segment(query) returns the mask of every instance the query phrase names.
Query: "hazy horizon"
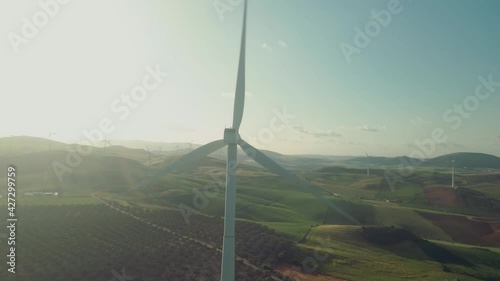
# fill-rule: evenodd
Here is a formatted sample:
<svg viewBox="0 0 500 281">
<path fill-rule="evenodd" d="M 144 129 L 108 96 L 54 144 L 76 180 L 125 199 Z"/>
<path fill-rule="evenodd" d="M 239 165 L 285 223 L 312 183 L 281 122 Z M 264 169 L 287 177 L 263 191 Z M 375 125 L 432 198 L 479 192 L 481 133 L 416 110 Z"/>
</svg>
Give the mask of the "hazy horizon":
<svg viewBox="0 0 500 281">
<path fill-rule="evenodd" d="M 177 150 L 194 149 L 205 144 L 186 141 L 173 142 L 151 141 L 136 139 L 106 139 L 111 143 L 107 146 L 121 146 L 133 149 L 142 149 L 147 150 L 149 145 L 152 145 L 149 148 L 152 151 L 159 151 L 160 146 L 162 151 L 173 151 Z M 365 153 L 357 154 L 328 154 L 306 153 L 283 153 L 270 149 L 263 149 L 263 151 L 269 151 L 291 156 L 310 156 L 355 157 L 366 157 Z M 457 153 L 476 153 L 493 155 L 500 158 L 500 154 L 493 154 L 481 152 L 463 151 L 454 152 L 443 154 L 436 154 L 431 157 L 424 158 L 429 159 L 445 155 Z M 59 142 L 69 145 L 82 144 L 80 140 L 59 141 L 51 138 L 50 140 Z M 385 157 L 389 158 L 407 156 L 409 155 L 385 155 L 373 154 L 368 157 Z M 45 140 L 49 140 L 47 137 L 27 136 L 28 135 L 16 136 L 11 137 L 16 137 L 41 138 Z M 93 144 L 94 147 L 102 148 L 104 146 L 103 142 Z M 10 138 L 8 137 L 0 136 L 0 139 L 5 138 Z M 178 148 L 174 145 L 181 144 Z M 192 146 L 191 148 L 189 146 L 190 142 Z M 169 145 L 172 147 L 165 146 L 163 145 Z"/>
<path fill-rule="evenodd" d="M 241 131 L 242 137 L 256 147 L 287 154 L 361 155 L 365 154 L 390 156 L 409 155 L 418 149 L 415 143 L 430 139 L 434 130 L 440 129 L 442 142 L 427 157 L 463 151 L 500 155 L 500 131 L 498 124 L 500 66 L 497 14 L 500 3 L 485 0 L 480 6 L 470 1 L 400 1 L 390 20 L 370 11 L 387 11 L 389 1 L 319 1 L 314 6 L 308 1 L 271 1 L 250 1 L 248 15 L 247 61 L 247 97 Z M 13 34 L 22 35 L 25 16 L 30 22 L 36 13 L 43 10 L 36 1 L 0 3 L 1 32 L 6 36 L 0 44 L 0 73 L 5 79 L 0 86 L 0 91 L 7 93 L 6 105 L 0 116 L 4 121 L 0 136 L 29 135 L 47 138 L 49 132 L 55 132 L 51 139 L 65 142 L 86 139 L 83 132 L 96 129 L 104 118 L 112 121 L 107 139 L 142 139 L 150 141 L 207 143 L 222 138 L 224 128 L 231 124 L 241 24 L 242 5 L 236 5 L 223 13 L 217 11 L 212 1 L 158 1 L 125 2 L 70 1 L 25 43 L 12 44 Z M 366 33 L 365 27 L 376 22 L 380 28 L 365 46 L 356 43 L 357 27 Z M 151 87 L 140 101 L 124 102 L 121 95 L 130 95 L 133 88 L 144 83 L 145 78 Z M 345 48 L 357 49 L 346 57 Z M 156 71 L 156 77 L 146 78 Z"/>
</svg>

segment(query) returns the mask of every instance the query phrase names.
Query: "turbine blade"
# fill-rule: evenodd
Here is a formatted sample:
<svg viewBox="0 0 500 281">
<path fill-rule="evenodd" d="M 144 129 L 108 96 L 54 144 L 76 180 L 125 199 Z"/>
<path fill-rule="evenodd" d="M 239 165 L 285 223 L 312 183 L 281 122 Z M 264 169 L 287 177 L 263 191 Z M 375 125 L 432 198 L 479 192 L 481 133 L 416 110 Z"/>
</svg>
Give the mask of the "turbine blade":
<svg viewBox="0 0 500 281">
<path fill-rule="evenodd" d="M 236 87 L 234 104 L 233 117 L 233 124 L 232 128 L 238 131 L 242 121 L 243 113 L 244 109 L 245 93 L 245 56 L 246 34 L 246 21 L 247 5 L 247 1 L 245 0 L 244 9 L 243 24 L 241 41 L 239 62 Z"/>
<path fill-rule="evenodd" d="M 162 172 L 167 173 L 182 168 L 186 167 L 192 164 L 200 158 L 208 155 L 222 148 L 226 145 L 223 140 L 217 140 L 210 143 L 204 145 L 200 147 L 185 155 L 168 166 L 163 169 Z"/>
<path fill-rule="evenodd" d="M 300 178 L 296 175 L 289 172 L 283 168 L 277 163 L 273 160 L 260 151 L 241 139 L 239 145 L 247 155 L 268 170 L 282 177 L 287 180 L 291 183 L 299 186 L 302 190 L 311 194 L 319 200 L 322 201 L 335 210 L 356 224 L 360 224 L 357 220 L 337 207 L 330 201 L 329 201 L 323 197 L 317 187 L 311 184 Z"/>
<path fill-rule="evenodd" d="M 190 166 L 190 165 L 194 165 L 199 158 L 206 156 L 222 148 L 226 145 L 223 140 L 217 140 L 212 142 L 211 142 L 200 147 L 196 149 L 167 166 L 159 171 L 155 172 L 153 176 L 142 181 L 139 185 L 139 187 L 145 186 L 150 183 L 155 179 L 173 171 Z"/>
</svg>

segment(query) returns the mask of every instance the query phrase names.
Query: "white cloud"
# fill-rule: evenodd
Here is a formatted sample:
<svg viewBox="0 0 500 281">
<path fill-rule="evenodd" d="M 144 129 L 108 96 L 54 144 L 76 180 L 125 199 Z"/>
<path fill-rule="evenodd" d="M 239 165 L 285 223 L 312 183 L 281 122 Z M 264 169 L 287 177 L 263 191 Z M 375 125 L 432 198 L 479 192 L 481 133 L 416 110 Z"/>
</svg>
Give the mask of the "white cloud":
<svg viewBox="0 0 500 281">
<path fill-rule="evenodd" d="M 367 131 L 370 132 L 378 132 L 383 131 L 387 129 L 387 125 L 380 125 L 376 126 L 362 125 L 354 126 L 356 125 L 341 125 L 337 127 L 340 129 L 347 130 Z"/>
<path fill-rule="evenodd" d="M 288 47 L 287 43 L 285 43 L 285 42 L 280 40 L 279 42 L 278 40 L 279 45 L 283 46 L 284 47 Z"/>
<path fill-rule="evenodd" d="M 422 125 L 428 122 L 423 119 L 423 118 L 419 116 L 416 116 L 412 118 L 409 121 L 411 124 L 417 126 Z"/>
<path fill-rule="evenodd" d="M 376 127 L 372 127 L 368 125 L 360 125 L 362 126 L 357 126 L 356 129 L 360 131 L 378 132 L 385 130 L 388 127 L 385 125 L 378 126 Z"/>
<path fill-rule="evenodd" d="M 271 51 L 272 51 L 272 47 L 267 44 L 268 43 L 263 43 L 261 47 L 264 49 Z"/>
<path fill-rule="evenodd" d="M 466 147 L 465 145 L 458 143 L 450 141 L 448 141 L 446 142 L 436 143 L 436 147 L 441 148 L 461 148 Z M 421 149 L 414 143 L 406 143 L 401 146 L 408 147 L 414 149 Z"/>
<path fill-rule="evenodd" d="M 332 130 L 312 131 L 307 129 L 300 125 L 296 125 L 292 126 L 292 130 L 293 129 L 299 133 L 315 137 L 316 138 L 326 138 L 337 137 L 341 137 L 341 135 L 336 132 Z"/>
</svg>

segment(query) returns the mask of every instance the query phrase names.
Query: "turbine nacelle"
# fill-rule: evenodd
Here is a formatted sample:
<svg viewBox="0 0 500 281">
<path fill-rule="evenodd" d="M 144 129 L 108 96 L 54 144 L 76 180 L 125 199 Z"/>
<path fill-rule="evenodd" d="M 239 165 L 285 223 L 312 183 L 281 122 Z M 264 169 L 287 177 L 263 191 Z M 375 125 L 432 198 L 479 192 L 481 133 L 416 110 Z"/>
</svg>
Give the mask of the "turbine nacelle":
<svg viewBox="0 0 500 281">
<path fill-rule="evenodd" d="M 228 128 L 227 127 L 224 131 L 224 136 L 223 140 L 225 144 L 239 144 L 240 142 L 240 136 L 236 129 Z"/>
</svg>

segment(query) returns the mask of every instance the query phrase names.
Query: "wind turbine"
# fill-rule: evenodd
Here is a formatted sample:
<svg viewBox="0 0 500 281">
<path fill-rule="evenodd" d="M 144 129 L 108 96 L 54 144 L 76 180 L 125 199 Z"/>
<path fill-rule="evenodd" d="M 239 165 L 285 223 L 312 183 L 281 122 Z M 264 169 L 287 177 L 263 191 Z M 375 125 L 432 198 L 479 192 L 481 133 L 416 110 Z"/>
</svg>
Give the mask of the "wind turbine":
<svg viewBox="0 0 500 281">
<path fill-rule="evenodd" d="M 47 154 L 47 160 L 46 158 L 47 164 L 47 168 L 45 172 L 44 178 L 42 181 L 41 186 L 45 189 L 48 184 L 50 171 L 50 158 L 51 160 L 50 153 L 48 153 Z M 48 135 L 48 151 L 50 152 L 51 150 L 51 136 L 57 134 L 53 132 L 49 132 Z"/>
<path fill-rule="evenodd" d="M 12 155 L 13 153 L 13 147 L 12 143 L 13 139 L 13 135 L 10 135 L 10 142 L 9 155 Z"/>
<path fill-rule="evenodd" d="M 156 172 L 155 176 L 145 180 L 138 186 L 145 186 L 154 179 L 162 175 L 185 167 L 189 167 L 197 164 L 199 159 L 227 146 L 226 180 L 225 203 L 224 232 L 222 254 L 221 281 L 234 281 L 235 273 L 235 222 L 237 147 L 240 146 L 243 151 L 252 159 L 268 170 L 284 178 L 327 204 L 332 208 L 356 224 L 360 224 L 358 221 L 338 208 L 330 201 L 324 198 L 321 194 L 320 189 L 312 185 L 286 170 L 273 160 L 260 151 L 249 144 L 240 137 L 239 130 L 243 115 L 245 95 L 245 52 L 246 28 L 247 0 L 244 1 L 243 24 L 235 94 L 232 128 L 225 128 L 224 132 L 223 139 L 214 141 L 197 148 L 161 170 Z"/>
<path fill-rule="evenodd" d="M 48 150 L 51 151 L 51 136 L 57 134 L 53 132 L 49 132 L 48 137 Z"/>
<path fill-rule="evenodd" d="M 155 155 L 159 158 L 162 158 L 162 146 L 159 146 L 158 149 L 158 153 Z"/>
<path fill-rule="evenodd" d="M 370 167 L 369 156 L 365 151 L 365 154 L 367 158 L 367 176 L 371 175 L 370 174 Z"/>
<path fill-rule="evenodd" d="M 455 186 L 454 181 L 455 173 L 454 169 L 455 171 L 455 159 L 453 159 L 452 162 L 452 178 L 451 187 L 454 188 Z"/>
<path fill-rule="evenodd" d="M 104 143 L 104 151 L 106 151 L 107 145 L 111 145 L 111 142 L 109 140 L 105 139 L 104 140 L 100 141 Z"/>
<path fill-rule="evenodd" d="M 148 153 L 148 176 L 152 175 L 151 174 L 151 153 L 148 147 L 149 146 L 146 146 Z"/>
</svg>

